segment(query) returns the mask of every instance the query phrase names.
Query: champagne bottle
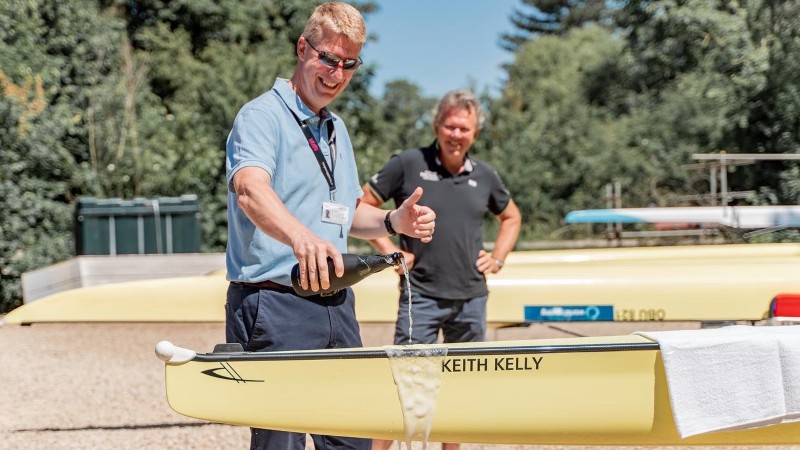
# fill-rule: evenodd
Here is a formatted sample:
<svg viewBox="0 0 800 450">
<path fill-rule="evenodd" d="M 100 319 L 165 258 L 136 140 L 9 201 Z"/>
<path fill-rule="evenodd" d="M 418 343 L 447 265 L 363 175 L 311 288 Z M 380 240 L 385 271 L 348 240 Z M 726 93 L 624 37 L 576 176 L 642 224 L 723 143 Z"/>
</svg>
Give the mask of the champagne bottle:
<svg viewBox="0 0 800 450">
<path fill-rule="evenodd" d="M 303 289 L 300 284 L 299 269 L 299 263 L 294 265 L 291 272 L 291 280 L 293 288 L 298 295 L 305 296 L 309 296 L 329 293 L 349 287 L 370 275 L 381 271 L 386 268 L 401 265 L 403 258 L 402 253 L 396 252 L 388 255 L 368 255 L 342 254 L 344 265 L 344 273 L 342 277 L 338 277 L 335 273 L 335 269 L 332 258 L 328 257 L 328 269 L 330 284 L 329 288 L 316 291 L 310 289 Z"/>
</svg>

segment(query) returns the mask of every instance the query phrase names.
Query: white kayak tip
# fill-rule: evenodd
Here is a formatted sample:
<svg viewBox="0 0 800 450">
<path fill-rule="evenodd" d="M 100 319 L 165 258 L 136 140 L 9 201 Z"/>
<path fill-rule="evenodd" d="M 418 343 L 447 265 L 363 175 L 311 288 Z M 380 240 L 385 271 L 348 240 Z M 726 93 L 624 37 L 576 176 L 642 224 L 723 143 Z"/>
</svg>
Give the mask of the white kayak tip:
<svg viewBox="0 0 800 450">
<path fill-rule="evenodd" d="M 184 363 L 192 360 L 197 355 L 194 351 L 173 345 L 170 341 L 160 341 L 155 348 L 155 353 L 158 358 L 169 363 Z"/>
</svg>

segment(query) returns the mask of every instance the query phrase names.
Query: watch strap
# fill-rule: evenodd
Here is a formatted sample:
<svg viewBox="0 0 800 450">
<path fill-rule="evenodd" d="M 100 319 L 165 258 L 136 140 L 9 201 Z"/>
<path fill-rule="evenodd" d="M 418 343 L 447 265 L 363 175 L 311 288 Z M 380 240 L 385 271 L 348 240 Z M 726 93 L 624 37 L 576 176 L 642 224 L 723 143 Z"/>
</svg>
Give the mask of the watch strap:
<svg viewBox="0 0 800 450">
<path fill-rule="evenodd" d="M 392 211 L 393 210 L 391 210 L 386 213 L 384 220 L 384 224 L 387 232 L 392 236 L 397 234 L 390 221 L 390 215 Z"/>
</svg>

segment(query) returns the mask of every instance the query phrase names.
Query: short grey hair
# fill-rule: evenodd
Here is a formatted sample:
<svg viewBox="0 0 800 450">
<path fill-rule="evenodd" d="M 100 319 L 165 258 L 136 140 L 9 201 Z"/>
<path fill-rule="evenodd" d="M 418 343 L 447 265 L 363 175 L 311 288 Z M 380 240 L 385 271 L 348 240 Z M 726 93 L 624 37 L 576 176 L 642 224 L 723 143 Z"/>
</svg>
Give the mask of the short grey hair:
<svg viewBox="0 0 800 450">
<path fill-rule="evenodd" d="M 477 129 L 480 130 L 484 124 L 485 116 L 480 103 L 476 96 L 469 90 L 463 89 L 461 90 L 456 90 L 446 93 L 432 112 L 432 125 L 435 127 L 443 121 L 446 114 L 453 109 L 470 111 L 475 113 L 477 120 Z"/>
<path fill-rule="evenodd" d="M 363 45 L 366 40 L 367 35 L 365 22 L 360 12 L 354 7 L 346 3 L 340 2 L 326 2 L 316 7 L 306 23 L 302 36 L 308 41 L 313 43 L 317 43 L 323 32 L 326 29 L 343 36 L 352 43 L 356 44 Z"/>
</svg>

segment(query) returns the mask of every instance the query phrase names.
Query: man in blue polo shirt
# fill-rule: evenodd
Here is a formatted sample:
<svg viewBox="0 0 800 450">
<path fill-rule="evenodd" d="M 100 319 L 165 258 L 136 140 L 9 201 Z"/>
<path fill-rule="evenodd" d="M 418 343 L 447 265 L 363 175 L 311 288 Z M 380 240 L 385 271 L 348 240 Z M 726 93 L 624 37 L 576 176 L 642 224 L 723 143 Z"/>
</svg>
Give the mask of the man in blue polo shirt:
<svg viewBox="0 0 800 450">
<path fill-rule="evenodd" d="M 409 335 L 409 297 L 402 281 L 394 344 L 421 343 L 436 343 L 441 329 L 445 342 L 475 342 L 485 340 L 486 308 L 488 293 L 485 275 L 500 271 L 506 256 L 514 247 L 521 223 L 521 215 L 495 170 L 482 161 L 469 155 L 468 151 L 478 135 L 483 119 L 480 103 L 470 91 L 459 90 L 447 93 L 441 100 L 433 116 L 433 125 L 436 139 L 429 147 L 407 150 L 394 156 L 363 187 L 364 193 L 363 202 L 378 206 L 391 199 L 398 205 L 410 198 L 422 187 L 425 195 L 418 202 L 435 209 L 438 229 L 447 230 L 428 245 L 420 246 L 419 242 L 400 235 L 400 249 L 387 237 L 369 241 L 381 252 L 402 251 L 409 266 L 413 321 L 413 335 Z M 495 215 L 501 223 L 491 255 L 484 250 L 482 231 L 484 216 L 488 213 Z M 391 442 L 375 440 L 375 449 L 387 449 Z M 457 450 L 458 444 L 444 443 L 443 450 Z"/>
<path fill-rule="evenodd" d="M 326 108 L 345 88 L 362 61 L 359 55 L 366 36 L 365 24 L 359 12 L 349 4 L 328 1 L 315 9 L 297 43 L 297 65 L 291 79 L 277 79 L 272 89 L 244 106 L 237 115 L 226 145 L 226 165 L 228 192 L 228 242 L 226 257 L 229 284 L 226 306 L 226 338 L 228 342 L 242 344 L 246 351 L 271 351 L 358 347 L 362 346 L 355 314 L 353 292 L 348 288 L 329 295 L 298 296 L 289 285 L 292 265 L 299 263 L 301 286 L 315 291 L 330 288 L 328 265 L 333 263 L 337 277 L 343 274 L 342 252 L 346 252 L 348 235 L 364 239 L 378 238 L 397 231 L 426 243 L 433 239 L 435 214 L 431 209 L 415 204 L 422 194 L 421 188 L 395 210 L 387 212 L 362 202 L 352 145 L 345 124 Z M 250 449 L 299 450 L 305 449 L 305 434 L 252 428 Z M 371 440 L 313 435 L 315 448 L 367 450 Z"/>
</svg>

